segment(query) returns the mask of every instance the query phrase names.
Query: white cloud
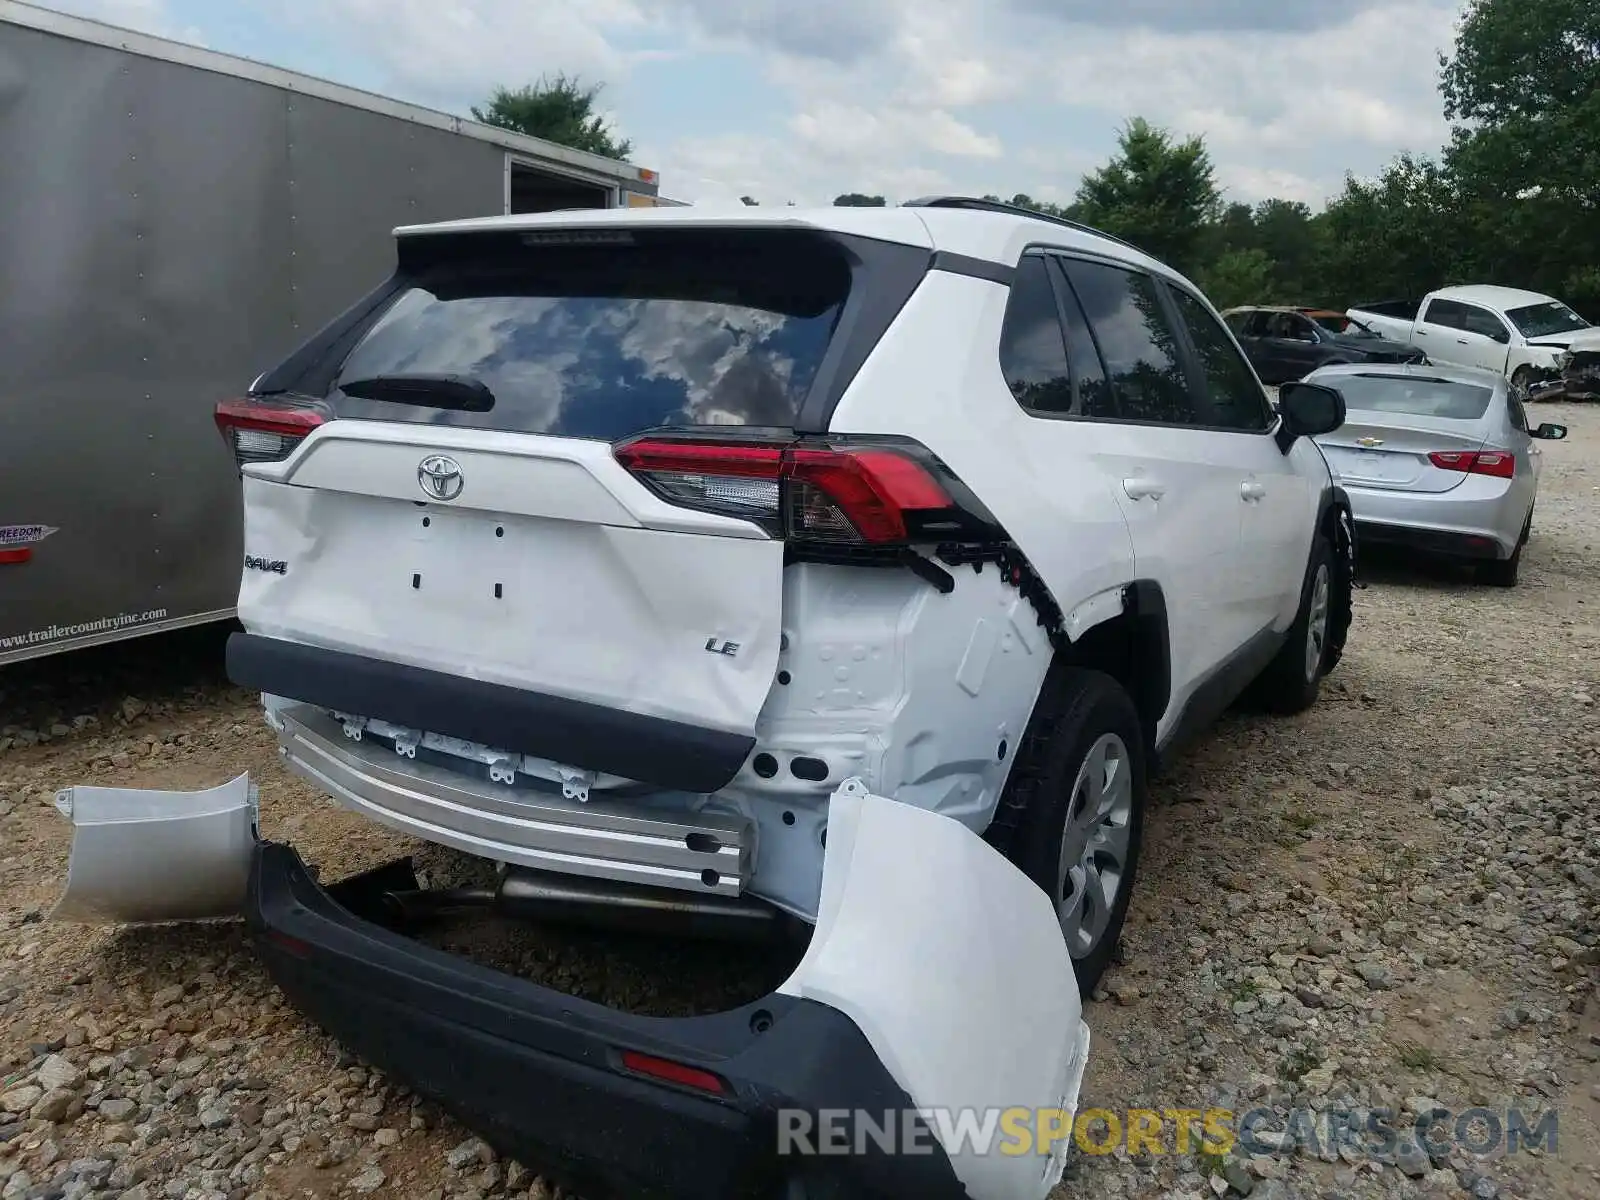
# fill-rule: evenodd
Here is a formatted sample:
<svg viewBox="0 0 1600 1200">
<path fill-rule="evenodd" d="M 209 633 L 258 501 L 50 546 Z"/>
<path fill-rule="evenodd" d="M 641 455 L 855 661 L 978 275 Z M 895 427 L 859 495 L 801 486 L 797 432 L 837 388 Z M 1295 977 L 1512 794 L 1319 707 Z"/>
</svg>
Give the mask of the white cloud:
<svg viewBox="0 0 1600 1200">
<path fill-rule="evenodd" d="M 150 35 L 186 42 L 203 47 L 207 44 L 203 29 L 180 22 L 172 14 L 165 0 L 50 0 L 42 6 Z"/>
<path fill-rule="evenodd" d="M 881 192 L 895 199 L 941 189 L 1069 198 L 1081 175 L 1110 156 L 1117 127 L 1137 114 L 1180 135 L 1204 134 L 1222 182 L 1237 200 L 1279 194 L 1316 204 L 1338 190 L 1347 171 L 1369 176 L 1401 149 L 1431 152 L 1445 140 L 1435 54 L 1448 47 L 1462 0 L 1349 0 L 1333 4 L 1280 0 L 951 0 L 935 6 L 896 0 L 536 0 L 234 0 L 259 14 L 320 38 L 398 96 L 458 111 L 499 83 L 514 86 L 557 70 L 608 83 L 620 130 L 636 142 L 638 160 L 661 171 L 666 194 L 685 199 L 754 195 L 769 203 L 826 201 L 843 191 Z M 64 6 L 147 28 L 166 21 L 175 0 L 64 0 Z M 670 85 L 668 72 L 679 72 L 684 86 L 670 97 L 670 121 L 648 105 Z M 743 56 L 739 82 L 721 90 L 715 73 L 730 55 Z M 655 92 L 628 91 L 635 71 L 648 62 Z M 748 94 L 749 63 L 763 80 L 757 95 Z"/>
<path fill-rule="evenodd" d="M 377 62 L 391 89 L 407 99 L 458 109 L 460 96 L 483 97 L 494 85 L 519 86 L 545 74 L 561 72 L 596 81 L 624 78 L 634 58 L 616 44 L 621 36 L 650 28 L 649 13 L 629 0 L 371 0 L 248 0 L 262 11 Z"/>
</svg>

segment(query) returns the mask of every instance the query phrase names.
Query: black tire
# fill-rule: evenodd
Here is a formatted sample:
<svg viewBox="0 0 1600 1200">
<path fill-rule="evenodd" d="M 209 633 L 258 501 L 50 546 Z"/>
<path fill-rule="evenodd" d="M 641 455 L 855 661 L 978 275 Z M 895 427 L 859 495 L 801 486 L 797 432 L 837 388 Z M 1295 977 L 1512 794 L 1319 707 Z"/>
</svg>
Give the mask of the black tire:
<svg viewBox="0 0 1600 1200">
<path fill-rule="evenodd" d="M 1251 699 L 1268 711 L 1282 715 L 1290 715 L 1304 711 L 1315 703 L 1329 663 L 1329 631 L 1332 625 L 1336 571 L 1332 548 L 1325 536 L 1320 533 L 1315 537 L 1302 588 L 1300 607 L 1283 645 L 1251 687 Z M 1319 588 L 1321 593 L 1319 621 L 1321 632 L 1315 657 L 1311 645 L 1312 624 Z"/>
<path fill-rule="evenodd" d="M 1506 559 L 1477 563 L 1476 574 L 1479 581 L 1490 586 L 1509 588 L 1514 587 L 1518 584 L 1521 554 L 1530 535 L 1532 514 L 1531 510 L 1513 553 Z"/>
<path fill-rule="evenodd" d="M 1077 856 L 1076 871 L 1093 856 L 1096 879 L 1105 880 L 1118 849 L 1122 856 L 1109 905 L 1087 904 L 1098 933 L 1089 944 L 1068 942 L 1080 992 L 1086 996 L 1095 989 L 1115 953 L 1137 876 L 1147 784 L 1146 746 L 1142 721 L 1127 690 L 1108 674 L 1065 665 L 1052 671 L 1017 752 L 1017 758 L 986 838 L 1044 891 L 1061 911 L 1068 892 L 1091 900 L 1102 891 L 1080 886 L 1081 874 L 1062 883 L 1063 863 Z M 1117 760 L 1115 811 L 1111 820 L 1091 821 L 1083 804 L 1087 789 L 1077 785 L 1089 769 L 1089 753 L 1104 743 Z M 1084 854 L 1068 853 L 1064 837 L 1069 816 L 1082 812 L 1086 818 L 1078 827 L 1110 834 L 1105 853 L 1093 854 L 1088 843 L 1095 832 L 1085 832 Z M 1127 789 L 1125 805 L 1121 798 L 1124 781 Z"/>
</svg>

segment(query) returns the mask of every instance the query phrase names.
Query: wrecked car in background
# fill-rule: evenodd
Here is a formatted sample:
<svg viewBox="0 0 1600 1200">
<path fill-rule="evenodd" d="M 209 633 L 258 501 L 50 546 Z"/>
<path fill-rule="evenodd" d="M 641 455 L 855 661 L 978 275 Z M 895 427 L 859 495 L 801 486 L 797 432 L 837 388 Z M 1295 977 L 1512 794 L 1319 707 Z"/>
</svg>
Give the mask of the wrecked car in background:
<svg viewBox="0 0 1600 1200">
<path fill-rule="evenodd" d="M 1352 306 L 1346 314 L 1389 338 L 1423 351 L 1434 362 L 1493 370 L 1506 376 L 1521 399 L 1541 400 L 1600 395 L 1600 329 L 1556 298 L 1521 289 L 1484 285 L 1448 287 L 1429 293 L 1421 302 L 1399 301 Z"/>
<path fill-rule="evenodd" d="M 1356 322 L 1325 310 L 1278 307 L 1241 306 L 1225 310 L 1223 316 L 1262 380 L 1270 385 L 1301 379 L 1320 366 L 1348 363 L 1410 363 L 1427 361 L 1422 352 L 1406 347 L 1398 347 Z"/>
<path fill-rule="evenodd" d="M 248 783 L 214 794 L 136 793 L 141 811 L 212 814 L 214 853 L 248 869 L 241 903 L 273 978 L 320 1026 L 558 1182 L 635 1196 L 937 1196 L 1040 1200 L 1060 1177 L 1090 1040 L 1079 1003 L 1110 964 L 1135 884 L 1149 771 L 1244 692 L 1278 713 L 1308 709 L 1345 646 L 1355 549 L 1349 503 L 1312 440 L 1344 420 L 1337 390 L 1291 383 L 1275 410 L 1214 309 L 1183 278 L 1130 246 L 1073 223 L 966 197 L 935 197 L 891 209 L 668 211 L 507 217 L 400 229 L 395 275 L 215 415 L 243 480 L 245 558 L 228 675 L 261 695 L 287 765 L 354 812 L 496 867 L 491 885 L 447 889 L 447 906 L 702 933 L 800 930 L 806 949 L 784 985 L 731 1011 L 674 1020 L 617 1012 L 442 953 L 409 934 L 440 898 L 405 862 L 325 885 L 292 848 L 255 837 Z M 932 1121 L 933 1152 L 779 1155 L 786 1120 L 833 1110 L 976 1115 L 1023 1108 L 1051 1130 L 1028 1154 L 987 1153 Z M 162 880 L 157 827 L 123 831 L 128 889 L 183 888 L 212 908 L 222 872 Z M 69 794 L 78 847 L 110 838 Z"/>
</svg>

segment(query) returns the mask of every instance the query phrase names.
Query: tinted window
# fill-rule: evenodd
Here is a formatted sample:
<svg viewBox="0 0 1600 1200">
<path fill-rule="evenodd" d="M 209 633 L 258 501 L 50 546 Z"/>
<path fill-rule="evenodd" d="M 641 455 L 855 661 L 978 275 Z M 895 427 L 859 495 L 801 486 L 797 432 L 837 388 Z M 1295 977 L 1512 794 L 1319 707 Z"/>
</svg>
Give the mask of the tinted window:
<svg viewBox="0 0 1600 1200">
<path fill-rule="evenodd" d="M 1493 395 L 1490 388 L 1430 377 L 1371 374 L 1363 373 L 1329 378 L 1326 382 L 1342 393 L 1348 410 L 1406 414 L 1458 420 L 1476 420 L 1484 416 Z"/>
<path fill-rule="evenodd" d="M 1502 322 L 1491 312 L 1474 306 L 1462 305 L 1463 319 L 1462 328 L 1466 331 L 1500 341 L 1508 340 L 1508 334 Z"/>
<path fill-rule="evenodd" d="M 1430 302 L 1423 317 L 1424 322 L 1435 325 L 1452 328 L 1464 328 L 1464 306 L 1458 302 L 1441 299 L 1437 299 Z"/>
<path fill-rule="evenodd" d="M 1070 358 L 1076 374 L 1077 390 L 1077 413 L 1086 417 L 1106 419 L 1118 417 L 1116 402 L 1097 346 L 1082 308 L 1068 287 L 1064 290 L 1063 303 L 1066 311 L 1065 326 Z"/>
<path fill-rule="evenodd" d="M 1513 394 L 1508 394 L 1508 413 L 1512 426 L 1518 431 L 1527 432 L 1529 428 L 1522 402 Z"/>
<path fill-rule="evenodd" d="M 1253 314 L 1247 311 L 1232 311 L 1224 314 L 1224 320 L 1236 336 L 1243 336 L 1250 319 Z"/>
<path fill-rule="evenodd" d="M 1169 325 L 1151 278 L 1118 267 L 1075 259 L 1066 261 L 1066 268 L 1099 347 L 1121 417 L 1179 425 L 1198 423 L 1175 333 Z"/>
<path fill-rule="evenodd" d="M 1254 337 L 1260 337 L 1269 336 L 1270 324 L 1270 314 L 1263 312 L 1256 312 L 1251 315 L 1249 323 L 1246 329 L 1246 335 Z"/>
<path fill-rule="evenodd" d="M 1001 334 L 1000 356 L 1003 373 L 1018 403 L 1035 411 L 1065 414 L 1073 409 L 1073 390 L 1059 313 L 1046 262 L 1041 256 L 1030 255 L 1023 258 L 1012 285 Z"/>
<path fill-rule="evenodd" d="M 847 265 L 824 244 L 777 237 L 701 236 L 668 237 L 640 244 L 522 248 L 495 242 L 495 253 L 432 263 L 369 328 L 341 367 L 329 398 L 340 415 L 492 428 L 613 440 L 653 427 L 716 424 L 791 427 L 828 346 L 850 279 Z M 482 412 L 352 397 L 341 390 L 345 382 L 395 374 L 456 375 L 480 381 L 494 394 L 493 408 Z"/>
<path fill-rule="evenodd" d="M 1210 411 L 1204 423 L 1232 429 L 1258 431 L 1268 428 L 1270 417 L 1264 393 L 1254 375 L 1221 326 L 1196 298 L 1173 286 L 1170 290 L 1181 320 L 1188 333 L 1203 371 Z"/>
</svg>

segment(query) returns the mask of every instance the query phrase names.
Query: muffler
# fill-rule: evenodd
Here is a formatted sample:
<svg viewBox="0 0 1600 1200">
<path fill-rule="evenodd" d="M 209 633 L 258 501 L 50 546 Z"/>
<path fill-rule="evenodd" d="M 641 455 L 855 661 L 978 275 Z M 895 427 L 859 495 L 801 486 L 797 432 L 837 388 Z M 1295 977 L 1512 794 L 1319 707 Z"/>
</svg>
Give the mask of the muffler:
<svg viewBox="0 0 1600 1200">
<path fill-rule="evenodd" d="M 407 922 L 486 909 L 507 917 L 620 932 L 751 942 L 769 942 L 790 934 L 809 933 L 809 925 L 754 897 L 698 894 L 619 881 L 564 875 L 512 866 L 503 868 L 496 887 L 388 892 L 384 900 L 392 918 Z"/>
</svg>

